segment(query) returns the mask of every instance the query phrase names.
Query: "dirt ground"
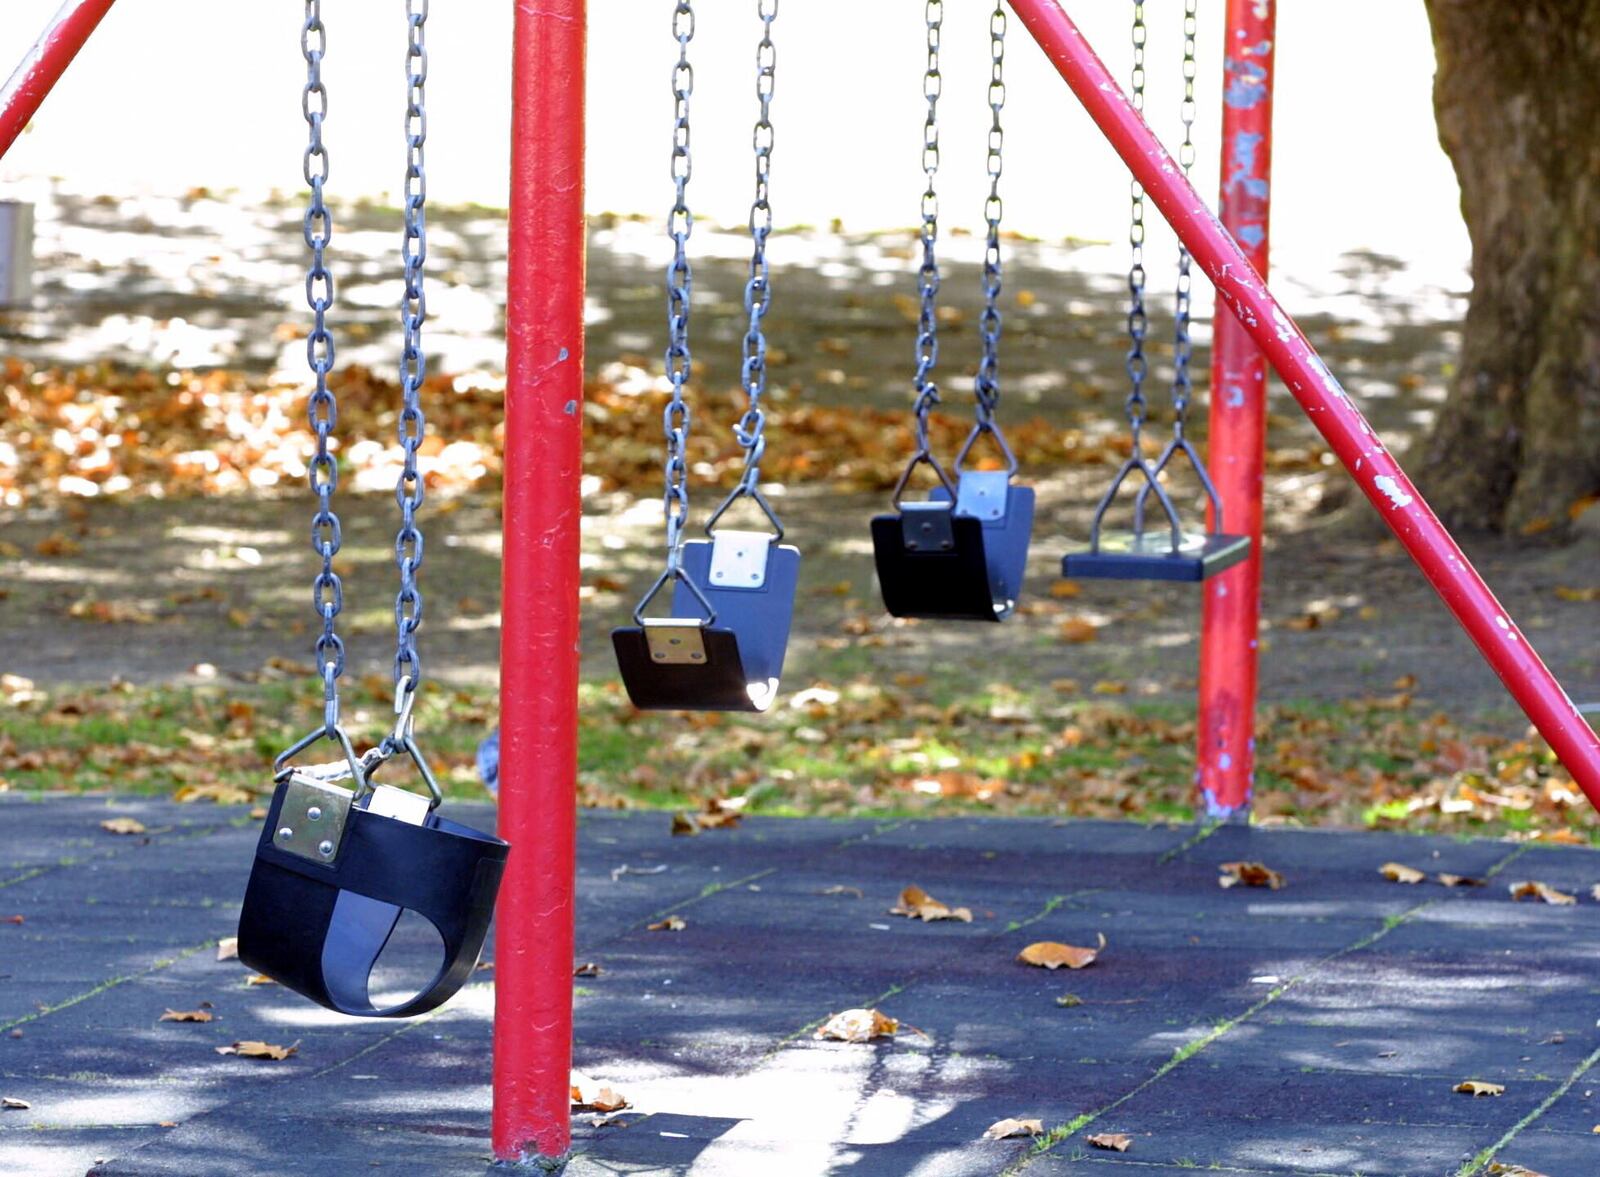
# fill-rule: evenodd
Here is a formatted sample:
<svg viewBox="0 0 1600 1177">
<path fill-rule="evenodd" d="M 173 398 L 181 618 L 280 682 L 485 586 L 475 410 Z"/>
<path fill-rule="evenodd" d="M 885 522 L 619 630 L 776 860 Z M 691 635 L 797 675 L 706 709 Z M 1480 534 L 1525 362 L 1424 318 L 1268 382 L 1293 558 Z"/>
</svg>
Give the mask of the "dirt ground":
<svg viewBox="0 0 1600 1177">
<path fill-rule="evenodd" d="M 309 495 L 276 494 L 167 501 L 92 500 L 0 510 L 0 534 L 24 554 L 6 562 L 0 620 L 0 669 L 40 682 L 181 681 L 204 662 L 227 674 L 310 653 Z M 1070 603 L 1049 596 L 1061 555 L 1082 536 L 1105 469 L 1089 466 L 1025 471 L 1040 499 L 1023 613 L 1005 627 L 890 624 L 877 603 L 866 523 L 884 502 L 815 485 L 793 487 L 777 501 L 806 561 L 787 683 L 912 672 L 932 659 L 987 681 L 1117 680 L 1134 696 L 1181 698 L 1193 692 L 1199 605 L 1192 586 L 1089 584 Z M 183 200 L 130 202 L 61 199 L 41 217 L 38 308 L 0 321 L 0 349 L 36 363 L 118 362 L 297 373 L 303 345 L 280 328 L 301 320 L 297 210 L 287 205 L 250 206 L 197 194 Z M 1350 492 L 1343 472 L 1317 465 L 1315 433 L 1281 390 L 1274 396 L 1271 448 L 1286 459 L 1269 475 L 1264 700 L 1342 699 L 1389 692 L 1398 678 L 1414 675 L 1418 702 L 1486 721 L 1516 723 L 1510 701 L 1419 574 Z M 846 237 L 800 227 L 775 238 L 774 400 L 890 406 L 909 400 L 911 239 L 906 233 Z M 1043 415 L 1084 431 L 1115 431 L 1123 399 L 1119 252 L 1094 245 L 1014 242 L 1008 267 L 1004 414 Z M 1400 260 L 1354 254 L 1342 273 L 1286 287 L 1286 298 L 1326 358 L 1400 454 L 1419 435 L 1442 396 L 1464 302 L 1456 294 L 1407 290 Z M 492 497 L 470 494 L 430 511 L 423 653 L 431 670 L 456 681 L 491 681 L 498 665 L 498 516 Z M 1501 541 L 1468 541 L 1469 555 L 1579 702 L 1600 702 L 1600 649 L 1593 640 L 1597 604 L 1555 593 L 1600 582 L 1600 528 L 1588 527 L 1567 547 L 1518 548 Z M 588 372 L 596 380 L 646 380 L 659 369 L 662 247 L 654 225 L 601 216 L 591 231 Z M 504 225 L 490 210 L 437 211 L 433 220 L 435 366 L 447 372 L 498 368 Z M 584 501 L 586 675 L 612 676 L 606 631 L 624 618 L 659 558 L 658 510 L 648 495 L 594 492 Z M 393 214 L 362 207 L 345 211 L 337 227 L 343 361 L 393 363 Z M 343 500 L 352 655 L 357 669 L 388 667 L 393 500 L 349 495 Z M 702 226 L 696 269 L 696 337 L 708 388 L 736 385 L 744 268 L 741 238 Z M 955 239 L 946 276 L 946 411 L 968 412 L 978 305 L 975 241 Z M 85 620 L 70 611 L 85 596 L 129 602 L 145 615 L 134 625 Z M 70 561 L 37 555 L 38 542 L 66 528 L 83 546 Z M 1098 627 L 1095 641 L 1064 643 L 1058 630 L 1064 608 Z M 1171 347 L 1157 344 L 1152 400 L 1166 396 L 1159 377 Z M 1203 384 L 1206 330 L 1194 366 Z M 726 430 L 708 409 L 697 426 Z M 1171 330 L 1157 313 L 1152 338 Z"/>
</svg>

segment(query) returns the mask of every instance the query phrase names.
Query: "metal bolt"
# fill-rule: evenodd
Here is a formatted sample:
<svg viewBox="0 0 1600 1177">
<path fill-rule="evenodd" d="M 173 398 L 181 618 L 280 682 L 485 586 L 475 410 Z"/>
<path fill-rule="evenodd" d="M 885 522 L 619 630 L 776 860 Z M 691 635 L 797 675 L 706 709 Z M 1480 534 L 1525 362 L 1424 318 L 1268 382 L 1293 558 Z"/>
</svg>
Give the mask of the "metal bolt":
<svg viewBox="0 0 1600 1177">
<path fill-rule="evenodd" d="M 293 838 L 293 831 L 291 827 L 285 826 L 279 829 L 277 836 L 279 840 L 287 842 Z"/>
<path fill-rule="evenodd" d="M 322 809 L 318 806 L 311 806 L 306 811 L 306 815 L 307 819 L 314 822 L 319 820 L 322 816 Z"/>
<path fill-rule="evenodd" d="M 324 840 L 318 844 L 319 853 L 325 857 L 331 857 L 334 851 L 334 843 L 330 840 Z"/>
</svg>

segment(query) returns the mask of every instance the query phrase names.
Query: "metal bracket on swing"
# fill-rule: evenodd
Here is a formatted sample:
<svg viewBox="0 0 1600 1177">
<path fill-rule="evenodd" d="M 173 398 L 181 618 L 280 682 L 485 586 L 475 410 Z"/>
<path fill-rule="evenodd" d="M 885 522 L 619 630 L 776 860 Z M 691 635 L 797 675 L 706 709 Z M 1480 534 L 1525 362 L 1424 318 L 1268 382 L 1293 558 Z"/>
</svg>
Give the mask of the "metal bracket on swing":
<svg viewBox="0 0 1600 1177">
<path fill-rule="evenodd" d="M 706 659 L 702 621 L 686 622 L 679 618 L 647 619 L 643 621 L 643 631 L 652 660 L 658 664 L 669 665 L 703 664 Z"/>
</svg>

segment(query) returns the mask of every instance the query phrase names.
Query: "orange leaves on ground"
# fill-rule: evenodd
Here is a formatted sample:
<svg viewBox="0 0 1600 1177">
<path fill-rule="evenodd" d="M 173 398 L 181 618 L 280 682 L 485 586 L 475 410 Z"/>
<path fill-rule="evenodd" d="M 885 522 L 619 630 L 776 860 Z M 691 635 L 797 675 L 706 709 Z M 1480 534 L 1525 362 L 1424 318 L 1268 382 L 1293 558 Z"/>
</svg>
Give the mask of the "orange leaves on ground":
<svg viewBox="0 0 1600 1177">
<path fill-rule="evenodd" d="M 973 773 L 950 771 L 944 771 L 933 775 L 904 778 L 900 783 L 902 788 L 921 795 L 941 797 L 968 797 L 981 802 L 986 802 L 1005 792 L 1006 784 L 1004 780 L 985 778 Z"/>
<path fill-rule="evenodd" d="M 173 800 L 179 803 L 191 803 L 203 800 L 210 800 L 218 804 L 228 805 L 249 803 L 255 796 L 247 790 L 234 786 L 217 783 L 185 784 L 173 793 Z"/>
<path fill-rule="evenodd" d="M 1284 876 L 1261 862 L 1236 861 L 1221 863 L 1219 869 L 1224 873 L 1218 878 L 1219 885 L 1225 889 L 1241 884 L 1252 887 L 1266 887 L 1274 890 L 1281 889 L 1286 883 Z"/>
<path fill-rule="evenodd" d="M 623 1110 L 632 1106 L 629 1100 L 610 1086 L 600 1085 L 590 1085 L 586 1081 L 570 1084 L 570 1099 L 574 1109 L 579 1110 L 595 1111 L 608 1114 Z"/>
<path fill-rule="evenodd" d="M 0 919 L 0 923 L 15 925 L 22 925 L 25 921 L 25 916 L 21 914 L 14 914 Z"/>
<path fill-rule="evenodd" d="M 1514 900 L 1532 899 L 1553 905 L 1565 906 L 1577 903 L 1576 896 L 1562 892 L 1541 882 L 1530 880 L 1509 884 L 1510 894 Z"/>
<path fill-rule="evenodd" d="M 1474 877 L 1458 875 L 1445 872 L 1440 872 L 1435 879 L 1442 885 L 1448 887 L 1481 887 L 1486 885 L 1485 880 Z"/>
<path fill-rule="evenodd" d="M 1085 1139 L 1091 1146 L 1102 1149 L 1121 1152 L 1126 1152 L 1131 1148 L 1132 1140 L 1128 1135 L 1119 1133 L 1103 1133 L 1089 1136 Z"/>
<path fill-rule="evenodd" d="M 746 798 L 711 797 L 707 799 L 700 813 L 691 814 L 684 812 L 673 813 L 670 831 L 673 836 L 693 836 L 705 829 L 732 828 L 738 826 L 742 820 Z"/>
<path fill-rule="evenodd" d="M 1559 585 L 1554 590 L 1557 597 L 1563 600 L 1573 602 L 1595 602 L 1600 601 L 1600 586 L 1574 587 Z"/>
<path fill-rule="evenodd" d="M 252 973 L 246 977 L 246 987 L 255 987 L 265 985 L 273 985 L 277 984 L 276 980 L 265 974 L 259 973 Z"/>
<path fill-rule="evenodd" d="M 603 974 L 604 968 L 596 962 L 581 962 L 573 968 L 573 977 L 597 977 Z"/>
<path fill-rule="evenodd" d="M 237 937 L 223 937 L 218 941 L 215 959 L 220 962 L 238 958 L 238 952 Z"/>
<path fill-rule="evenodd" d="M 161 1022 L 196 1023 L 207 1023 L 213 1021 L 214 1015 L 210 1010 L 205 1008 L 187 1011 L 174 1010 L 169 1008 L 157 1020 Z"/>
<path fill-rule="evenodd" d="M 256 1040 L 243 1040 L 227 1046 L 213 1048 L 220 1055 L 233 1055 L 244 1058 L 278 1061 L 282 1061 L 297 1053 L 299 1044 L 298 1040 L 289 1046 L 276 1045 Z"/>
<path fill-rule="evenodd" d="M 997 1140 L 1020 1137 L 1034 1137 L 1043 1135 L 1044 1127 L 1041 1119 L 1025 1119 L 1007 1118 L 997 1121 L 984 1131 L 983 1138 L 991 1140 Z"/>
<path fill-rule="evenodd" d="M 147 828 L 139 821 L 130 817 L 118 817 L 103 820 L 99 823 L 101 828 L 109 833 L 117 835 L 135 835 L 145 833 Z"/>
<path fill-rule="evenodd" d="M 971 922 L 973 917 L 970 909 L 963 907 L 952 908 L 932 897 L 919 886 L 911 885 L 901 891 L 897 905 L 889 909 L 889 913 L 930 922 L 938 920 L 954 920 L 962 922 Z"/>
<path fill-rule="evenodd" d="M 878 1037 L 893 1037 L 901 1027 L 898 1020 L 888 1016 L 876 1009 L 856 1008 L 831 1015 L 815 1033 L 814 1038 L 821 1040 L 832 1040 L 853 1043 L 864 1043 Z"/>
<path fill-rule="evenodd" d="M 688 922 L 681 916 L 674 914 L 666 917 L 660 921 L 647 925 L 647 931 L 668 931 L 675 932 L 684 930 Z"/>
<path fill-rule="evenodd" d="M 1079 947 L 1051 941 L 1036 942 L 1025 947 L 1015 959 L 1021 963 L 1053 970 L 1063 967 L 1075 970 L 1083 968 L 1095 962 L 1107 944 L 1105 936 L 1099 933 L 1097 948 Z"/>
<path fill-rule="evenodd" d="M 1415 868 L 1395 862 L 1388 862 L 1379 868 L 1381 874 L 1387 879 L 1394 882 L 1406 884 L 1418 884 L 1424 881 L 1427 877 L 1426 873 Z"/>
<path fill-rule="evenodd" d="M 56 532 L 39 541 L 34 548 L 38 555 L 49 558 L 57 558 L 80 554 L 81 544 L 62 533 Z"/>
<path fill-rule="evenodd" d="M 131 602 L 115 600 L 107 601 L 86 597 L 73 602 L 66 611 L 70 617 L 106 624 L 151 624 L 157 620 L 156 615 Z"/>
<path fill-rule="evenodd" d="M 1093 641 L 1098 637 L 1099 629 L 1093 622 L 1081 617 L 1068 617 L 1059 622 L 1057 629 L 1058 636 L 1065 642 L 1079 644 Z"/>
<path fill-rule="evenodd" d="M 1468 1094 L 1476 1097 L 1483 1096 L 1498 1096 L 1503 1094 L 1505 1090 L 1504 1085 L 1478 1081 L 1465 1081 L 1455 1086 L 1453 1090 L 1458 1093 Z"/>
</svg>

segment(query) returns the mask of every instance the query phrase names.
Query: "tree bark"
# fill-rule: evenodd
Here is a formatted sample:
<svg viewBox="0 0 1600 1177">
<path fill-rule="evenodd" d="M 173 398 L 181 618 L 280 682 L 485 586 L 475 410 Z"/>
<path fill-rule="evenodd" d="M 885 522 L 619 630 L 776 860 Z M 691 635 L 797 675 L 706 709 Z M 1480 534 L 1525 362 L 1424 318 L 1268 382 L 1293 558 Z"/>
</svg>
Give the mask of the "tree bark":
<svg viewBox="0 0 1600 1177">
<path fill-rule="evenodd" d="M 1418 482 L 1447 523 L 1471 530 L 1558 535 L 1566 530 L 1575 504 L 1600 491 L 1600 4 L 1593 0 L 1426 0 L 1438 62 L 1434 95 L 1439 137 L 1456 170 L 1473 250 L 1471 292 L 1460 365 L 1426 448 Z"/>
</svg>

